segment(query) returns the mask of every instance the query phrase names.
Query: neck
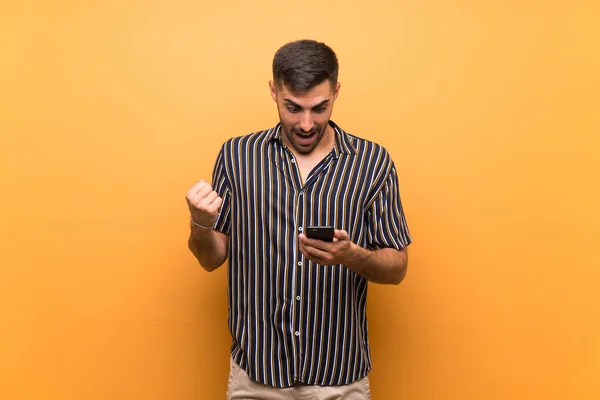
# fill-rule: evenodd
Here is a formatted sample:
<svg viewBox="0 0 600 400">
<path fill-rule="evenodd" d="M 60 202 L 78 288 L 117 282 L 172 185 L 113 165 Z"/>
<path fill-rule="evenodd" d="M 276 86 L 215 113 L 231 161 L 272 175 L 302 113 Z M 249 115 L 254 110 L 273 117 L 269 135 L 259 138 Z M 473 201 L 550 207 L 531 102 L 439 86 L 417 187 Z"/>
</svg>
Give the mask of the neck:
<svg viewBox="0 0 600 400">
<path fill-rule="evenodd" d="M 322 153 L 326 154 L 330 152 L 333 148 L 335 143 L 335 131 L 331 125 L 327 124 L 327 126 L 323 137 L 311 154 L 314 153 Z"/>
</svg>

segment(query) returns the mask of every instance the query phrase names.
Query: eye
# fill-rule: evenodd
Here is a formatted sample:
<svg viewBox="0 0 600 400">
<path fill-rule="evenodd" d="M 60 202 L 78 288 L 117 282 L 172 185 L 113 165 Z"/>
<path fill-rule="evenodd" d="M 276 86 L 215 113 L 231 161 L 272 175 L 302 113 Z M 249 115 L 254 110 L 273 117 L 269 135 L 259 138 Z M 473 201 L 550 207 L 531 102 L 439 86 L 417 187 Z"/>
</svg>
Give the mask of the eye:
<svg viewBox="0 0 600 400">
<path fill-rule="evenodd" d="M 319 108 L 315 108 L 314 111 L 318 113 L 321 113 L 327 110 L 326 109 L 325 107 L 317 107 Z"/>
<path fill-rule="evenodd" d="M 288 106 L 287 110 L 291 113 L 298 113 L 300 110 L 297 108 L 289 108 Z"/>
</svg>

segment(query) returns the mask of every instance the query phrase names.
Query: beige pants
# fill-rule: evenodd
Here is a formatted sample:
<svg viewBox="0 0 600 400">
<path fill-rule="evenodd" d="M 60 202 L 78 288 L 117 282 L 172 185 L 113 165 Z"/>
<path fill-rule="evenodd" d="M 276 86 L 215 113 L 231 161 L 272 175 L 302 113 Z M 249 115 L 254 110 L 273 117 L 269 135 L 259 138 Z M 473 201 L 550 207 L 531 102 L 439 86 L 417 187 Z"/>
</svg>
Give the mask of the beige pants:
<svg viewBox="0 0 600 400">
<path fill-rule="evenodd" d="M 264 400 L 285 400 L 294 399 L 301 400 L 305 399 L 316 400 L 322 399 L 325 400 L 366 400 L 370 399 L 370 390 L 368 376 L 349 385 L 337 386 L 299 385 L 286 388 L 276 388 L 258 383 L 250 379 L 245 371 L 241 368 L 230 358 L 230 370 L 227 394 L 227 400 L 247 400 L 251 399 Z"/>
</svg>

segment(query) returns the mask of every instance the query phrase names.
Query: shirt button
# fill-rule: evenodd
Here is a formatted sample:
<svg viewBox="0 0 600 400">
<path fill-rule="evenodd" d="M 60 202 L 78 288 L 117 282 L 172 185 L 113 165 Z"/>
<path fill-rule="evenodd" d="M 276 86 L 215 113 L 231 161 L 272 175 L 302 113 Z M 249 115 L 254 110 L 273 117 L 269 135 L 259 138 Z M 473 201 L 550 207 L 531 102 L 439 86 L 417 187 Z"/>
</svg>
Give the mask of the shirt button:
<svg viewBox="0 0 600 400">
<path fill-rule="evenodd" d="M 303 232 L 303 228 L 301 227 L 299 227 L 298 230 L 299 232 Z"/>
<path fill-rule="evenodd" d="M 302 262 L 300 260 L 298 263 L 298 266 L 302 266 Z"/>
<path fill-rule="evenodd" d="M 296 296 L 296 300 L 299 300 L 297 301 L 301 300 L 301 297 L 300 296 Z"/>
<path fill-rule="evenodd" d="M 290 163 L 291 161 L 291 163 L 295 163 L 295 159 L 291 159 Z"/>
<path fill-rule="evenodd" d="M 296 331 L 295 334 L 295 336 L 299 336 L 300 335 L 299 331 Z"/>
</svg>

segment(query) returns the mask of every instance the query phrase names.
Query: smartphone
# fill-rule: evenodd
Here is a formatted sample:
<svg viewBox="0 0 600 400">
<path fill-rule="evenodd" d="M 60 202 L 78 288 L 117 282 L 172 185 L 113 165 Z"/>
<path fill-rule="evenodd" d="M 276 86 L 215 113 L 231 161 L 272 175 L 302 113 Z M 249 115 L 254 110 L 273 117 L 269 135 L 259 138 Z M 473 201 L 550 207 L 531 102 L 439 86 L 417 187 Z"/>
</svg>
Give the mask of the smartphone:
<svg viewBox="0 0 600 400">
<path fill-rule="evenodd" d="M 332 242 L 334 235 L 334 227 L 330 226 L 310 226 L 306 227 L 304 233 L 309 238 L 322 240 L 328 242 Z"/>
</svg>

